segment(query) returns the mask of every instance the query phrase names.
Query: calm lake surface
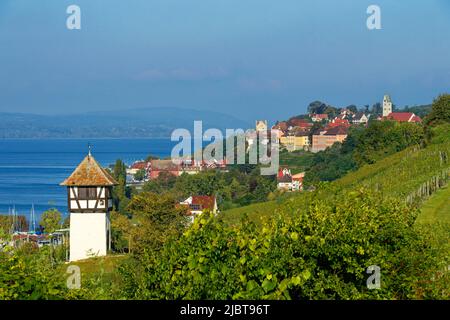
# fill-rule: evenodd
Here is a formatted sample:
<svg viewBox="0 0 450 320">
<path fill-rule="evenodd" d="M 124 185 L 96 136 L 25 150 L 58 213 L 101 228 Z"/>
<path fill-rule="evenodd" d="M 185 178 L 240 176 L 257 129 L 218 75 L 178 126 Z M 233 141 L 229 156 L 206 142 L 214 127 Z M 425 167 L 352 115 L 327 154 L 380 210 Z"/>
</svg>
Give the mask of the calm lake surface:
<svg viewBox="0 0 450 320">
<path fill-rule="evenodd" d="M 32 204 L 34 204 L 37 220 L 41 213 L 50 208 L 57 207 L 65 216 L 67 212 L 66 188 L 59 185 L 75 168 L 87 154 L 89 143 L 92 147 L 92 154 L 101 165 L 107 166 L 120 159 L 129 164 L 145 158 L 150 154 L 162 157 L 169 156 L 173 146 L 178 142 L 173 142 L 168 139 L 41 139 L 37 140 L 29 139 L 0 139 L 0 214 L 8 214 L 9 209 L 15 207 L 19 214 L 29 217 Z"/>
</svg>

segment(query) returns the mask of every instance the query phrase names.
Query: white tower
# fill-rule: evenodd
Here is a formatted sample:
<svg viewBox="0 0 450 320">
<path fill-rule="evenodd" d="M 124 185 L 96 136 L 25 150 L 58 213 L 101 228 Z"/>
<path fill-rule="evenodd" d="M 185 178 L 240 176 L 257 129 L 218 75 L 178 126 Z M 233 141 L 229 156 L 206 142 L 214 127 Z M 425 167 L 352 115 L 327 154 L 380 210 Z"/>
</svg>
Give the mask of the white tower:
<svg viewBox="0 0 450 320">
<path fill-rule="evenodd" d="M 112 176 L 104 169 L 99 165 L 89 151 L 89 153 L 70 176 L 60 185 L 67 186 L 68 194 L 68 207 L 70 214 L 70 261 L 75 261 L 85 259 L 94 256 L 105 256 L 110 248 L 111 239 L 110 220 L 110 211 L 112 208 L 112 187 L 118 184 Z"/>
<path fill-rule="evenodd" d="M 387 117 L 391 112 L 392 114 L 392 101 L 390 96 L 389 95 L 385 95 L 383 101 L 383 117 Z"/>
</svg>

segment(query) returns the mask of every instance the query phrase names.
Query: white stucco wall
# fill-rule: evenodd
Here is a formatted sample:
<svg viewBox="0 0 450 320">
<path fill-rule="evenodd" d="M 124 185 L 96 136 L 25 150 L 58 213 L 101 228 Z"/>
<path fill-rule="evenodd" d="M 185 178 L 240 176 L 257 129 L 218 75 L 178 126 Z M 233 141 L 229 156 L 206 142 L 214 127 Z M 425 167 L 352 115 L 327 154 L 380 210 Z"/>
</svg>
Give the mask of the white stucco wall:
<svg viewBox="0 0 450 320">
<path fill-rule="evenodd" d="M 107 253 L 108 242 L 107 244 L 107 237 L 109 226 L 109 222 L 106 213 L 71 213 L 70 218 L 70 261 L 75 261 L 85 259 L 92 257 L 92 254 L 98 256 L 105 256 Z"/>
</svg>

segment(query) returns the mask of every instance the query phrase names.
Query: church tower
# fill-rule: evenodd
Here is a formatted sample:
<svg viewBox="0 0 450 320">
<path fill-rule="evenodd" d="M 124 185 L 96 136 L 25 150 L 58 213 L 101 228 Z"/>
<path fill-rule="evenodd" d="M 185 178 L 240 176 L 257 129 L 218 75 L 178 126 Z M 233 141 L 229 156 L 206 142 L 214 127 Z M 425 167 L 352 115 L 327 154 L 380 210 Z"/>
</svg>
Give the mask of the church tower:
<svg viewBox="0 0 450 320">
<path fill-rule="evenodd" d="M 393 106 L 391 98 L 389 95 L 385 95 L 383 101 L 383 117 L 387 117 L 391 112 L 392 114 L 392 106 Z"/>
<path fill-rule="evenodd" d="M 110 248 L 111 239 L 110 214 L 112 207 L 112 187 L 118 184 L 112 176 L 104 169 L 99 165 L 90 152 L 73 172 L 60 186 L 67 186 L 68 206 L 70 214 L 70 261 L 75 261 L 85 259 L 94 256 L 105 256 Z"/>
</svg>

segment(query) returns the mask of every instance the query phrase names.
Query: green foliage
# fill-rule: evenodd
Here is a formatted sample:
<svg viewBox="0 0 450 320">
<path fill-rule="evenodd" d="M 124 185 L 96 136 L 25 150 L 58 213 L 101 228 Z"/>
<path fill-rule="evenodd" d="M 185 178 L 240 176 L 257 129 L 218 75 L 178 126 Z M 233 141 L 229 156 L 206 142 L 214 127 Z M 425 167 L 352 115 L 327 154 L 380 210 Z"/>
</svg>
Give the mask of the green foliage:
<svg viewBox="0 0 450 320">
<path fill-rule="evenodd" d="M 39 224 L 44 228 L 44 232 L 48 233 L 52 233 L 53 232 L 61 227 L 62 214 L 56 209 L 53 208 L 46 211 L 42 214 L 40 220 Z"/>
<path fill-rule="evenodd" d="M 127 214 L 126 208 L 129 202 L 129 198 L 131 197 L 131 189 L 126 186 L 126 166 L 122 160 L 118 159 L 114 165 L 112 174 L 118 183 L 118 185 L 113 188 L 112 199 L 113 197 L 113 202 L 115 210 L 123 214 Z"/>
<path fill-rule="evenodd" d="M 440 144 L 444 143 L 449 140 L 450 132 L 450 123 L 446 123 L 448 124 L 444 124 L 431 128 L 430 127 L 431 138 L 430 143 L 433 144 Z"/>
<path fill-rule="evenodd" d="M 0 215 L 0 232 L 2 232 L 6 234 L 9 234 L 13 229 L 21 231 L 27 231 L 29 226 L 25 216 L 21 215 L 17 216 L 14 222 L 12 216 L 4 215 Z M 15 221 L 15 226 L 13 226 L 13 225 Z"/>
<path fill-rule="evenodd" d="M 450 123 L 450 94 L 443 94 L 434 100 L 430 114 L 425 118 L 425 124 L 428 126 L 436 126 L 440 124 Z"/>
<path fill-rule="evenodd" d="M 126 209 L 130 212 L 132 219 L 132 224 L 128 226 L 128 233 L 132 239 L 132 246 L 131 251 L 140 253 L 146 250 L 158 250 L 164 244 L 168 237 L 180 235 L 184 229 L 188 221 L 186 214 L 186 208 L 179 205 L 173 196 L 169 194 L 156 194 L 148 192 L 144 192 L 134 196 Z"/>
<path fill-rule="evenodd" d="M 381 195 L 365 190 L 342 192 L 335 190 L 326 190 L 326 197 L 321 193 L 311 193 L 297 200 L 293 198 L 281 207 L 280 215 L 273 219 L 268 219 L 260 229 L 248 220 L 233 226 L 225 225 L 214 217 L 197 219 L 193 226 L 179 239 L 172 239 L 158 252 L 146 252 L 142 258 L 143 264 L 138 266 L 131 260 L 128 265 L 120 270 L 126 283 L 125 295 L 130 298 L 149 299 L 396 299 L 415 298 L 418 284 L 425 274 L 429 278 L 441 263 L 441 256 L 430 249 L 423 235 L 412 228 L 417 211 L 394 199 L 383 199 Z M 382 271 L 382 289 L 369 291 L 366 286 L 367 275 L 365 271 L 370 265 L 379 265 Z M 447 292 L 429 292 L 433 298 L 442 298 Z"/>
<path fill-rule="evenodd" d="M 354 145 L 353 157 L 358 165 L 369 164 L 373 163 L 382 158 L 400 151 L 412 145 L 420 145 L 423 139 L 423 130 L 421 126 L 413 123 L 400 123 L 392 121 L 378 121 L 373 123 L 365 130 L 355 130 L 351 133 L 353 141 L 350 142 Z"/>
<path fill-rule="evenodd" d="M 297 151 L 289 152 L 284 149 L 280 151 L 279 156 L 280 166 L 287 166 L 291 170 L 292 174 L 295 174 L 306 171 L 312 164 L 312 160 L 314 159 L 314 154 L 309 152 L 301 151 Z"/>
<path fill-rule="evenodd" d="M 328 105 L 320 101 L 315 101 L 311 103 L 310 103 L 308 107 L 308 113 L 311 114 L 328 114 L 332 116 L 332 117 L 338 114 L 340 110 L 330 105 Z"/>
<path fill-rule="evenodd" d="M 436 176 L 441 175 L 449 168 L 450 163 L 448 159 L 450 152 L 450 136 L 447 135 L 444 143 L 428 145 L 426 148 L 412 147 L 378 161 L 374 164 L 362 166 L 358 171 L 348 174 L 344 177 L 336 181 L 336 184 L 346 188 L 365 187 L 381 191 L 385 194 L 399 197 L 404 199 L 421 185 Z"/>
<path fill-rule="evenodd" d="M 37 251 L 30 250 L 25 248 L 21 250 L 15 250 L 8 248 L 4 251 L 0 251 L 0 300 L 25 300 L 48 299 L 61 299 L 65 297 L 66 289 L 63 274 L 56 271 L 62 262 L 56 259 L 54 255 L 54 251 L 48 246 Z"/>
<path fill-rule="evenodd" d="M 231 168 L 229 172 L 205 171 L 194 175 L 184 174 L 178 177 L 171 175 L 165 175 L 161 174 L 158 178 L 147 182 L 144 186 L 144 191 L 159 193 L 170 193 L 174 195 L 176 199 L 181 201 L 192 195 L 213 195 L 217 197 L 219 208 L 224 209 L 233 207 L 246 205 L 267 200 L 268 195 L 276 189 L 276 182 L 274 177 L 261 176 L 258 167 L 244 167 L 242 168 Z"/>
<path fill-rule="evenodd" d="M 146 174 L 146 170 L 145 169 L 141 169 L 137 171 L 134 175 L 134 179 L 138 181 L 143 181 L 145 178 Z"/>
</svg>

